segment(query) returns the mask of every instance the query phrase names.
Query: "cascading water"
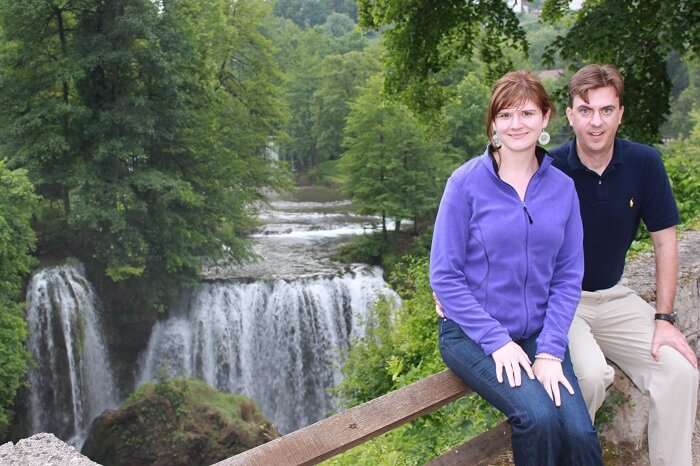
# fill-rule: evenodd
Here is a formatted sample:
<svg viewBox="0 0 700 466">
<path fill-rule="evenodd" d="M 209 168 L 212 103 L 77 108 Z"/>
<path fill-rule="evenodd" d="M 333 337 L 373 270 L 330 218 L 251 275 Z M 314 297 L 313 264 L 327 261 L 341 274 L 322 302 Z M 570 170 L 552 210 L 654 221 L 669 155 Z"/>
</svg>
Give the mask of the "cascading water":
<svg viewBox="0 0 700 466">
<path fill-rule="evenodd" d="M 161 374 L 169 376 L 182 375 L 198 377 L 220 390 L 245 394 L 256 400 L 267 417 L 283 432 L 288 432 L 316 421 L 335 411 L 335 400 L 327 391 L 341 380 L 340 364 L 353 336 L 362 336 L 368 308 L 382 295 L 394 303 L 399 297 L 385 285 L 380 268 L 358 267 L 355 271 L 331 278 L 316 277 L 292 281 L 273 280 L 244 283 L 237 281 L 216 281 L 203 284 L 189 294 L 167 320 L 156 324 L 143 361 L 142 382 L 156 378 Z"/>
<path fill-rule="evenodd" d="M 63 439 L 80 445 L 92 420 L 105 409 L 116 406 L 116 392 L 104 338 L 104 331 L 99 312 L 99 302 L 80 265 L 64 265 L 40 269 L 32 277 L 28 287 L 26 316 L 29 329 L 28 348 L 35 363 L 29 374 L 29 415 L 32 432 L 51 432 Z"/>
<path fill-rule="evenodd" d="M 384 282 L 380 268 L 355 265 L 349 272 L 331 258 L 338 245 L 376 225 L 378 218 L 353 215 L 349 201 L 321 202 L 275 201 L 262 209 L 260 218 L 263 226 L 253 237 L 253 248 L 259 260 L 249 265 L 210 263 L 203 272 L 204 281 L 190 291 L 183 291 L 181 301 L 170 310 L 168 317 L 155 325 L 146 349 L 141 353 L 140 382 L 159 378 L 159 374 L 199 377 L 220 390 L 245 394 L 257 401 L 265 415 L 285 434 L 335 412 L 336 402 L 328 390 L 342 379 L 340 367 L 353 337 L 363 335 L 368 311 L 380 295 L 395 303 L 400 299 Z M 28 346 L 36 363 L 29 375 L 28 420 L 31 432 L 46 431 L 80 445 L 92 420 L 105 409 L 117 406 L 117 393 L 103 334 L 99 302 L 80 265 L 65 265 L 41 269 L 33 275 L 27 292 L 29 335 Z M 126 391 L 132 388 L 122 381 L 118 386 Z"/>
</svg>

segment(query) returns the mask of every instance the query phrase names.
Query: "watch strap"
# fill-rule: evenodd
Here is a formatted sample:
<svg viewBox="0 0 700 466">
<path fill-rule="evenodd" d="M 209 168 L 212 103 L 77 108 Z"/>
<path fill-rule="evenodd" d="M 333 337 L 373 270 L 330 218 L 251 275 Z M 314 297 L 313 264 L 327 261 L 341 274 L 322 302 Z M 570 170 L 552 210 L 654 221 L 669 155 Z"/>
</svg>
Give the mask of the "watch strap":
<svg viewBox="0 0 700 466">
<path fill-rule="evenodd" d="M 663 320 L 675 325 L 676 318 L 675 313 L 656 313 L 654 317 L 656 321 L 657 320 Z"/>
</svg>

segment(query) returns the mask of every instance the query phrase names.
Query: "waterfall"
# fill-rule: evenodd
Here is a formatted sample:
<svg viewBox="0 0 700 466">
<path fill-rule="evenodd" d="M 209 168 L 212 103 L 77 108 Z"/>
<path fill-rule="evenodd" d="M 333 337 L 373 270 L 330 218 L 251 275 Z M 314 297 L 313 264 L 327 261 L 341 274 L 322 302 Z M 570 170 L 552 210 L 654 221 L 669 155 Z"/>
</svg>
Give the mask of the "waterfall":
<svg viewBox="0 0 700 466">
<path fill-rule="evenodd" d="M 29 373 L 29 415 L 32 432 L 51 432 L 61 438 L 78 444 L 82 442 L 91 421 L 105 409 L 116 406 L 116 392 L 104 338 L 97 296 L 85 276 L 84 269 L 81 265 L 64 265 L 40 269 L 32 277 L 27 290 L 27 310 L 26 317 L 29 329 L 28 348 L 35 363 Z"/>
<path fill-rule="evenodd" d="M 396 303 L 399 297 L 384 283 L 381 268 L 360 267 L 341 276 L 308 278 L 293 280 L 262 280 L 249 283 L 233 280 L 204 282 L 186 295 L 172 311 L 169 318 L 156 324 L 142 359 L 141 383 L 163 376 L 187 376 L 200 378 L 220 390 L 245 394 L 258 402 L 264 414 L 282 431 L 286 433 L 325 417 L 336 410 L 335 400 L 327 390 L 341 381 L 340 365 L 353 337 L 363 335 L 368 310 L 381 295 Z"/>
</svg>

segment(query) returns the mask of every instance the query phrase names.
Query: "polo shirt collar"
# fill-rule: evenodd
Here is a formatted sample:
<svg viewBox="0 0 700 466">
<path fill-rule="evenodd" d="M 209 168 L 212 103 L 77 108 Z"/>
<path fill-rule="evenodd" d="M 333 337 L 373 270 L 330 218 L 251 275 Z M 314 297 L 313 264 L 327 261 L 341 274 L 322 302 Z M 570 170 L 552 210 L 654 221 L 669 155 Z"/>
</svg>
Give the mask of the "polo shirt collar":
<svg viewBox="0 0 700 466">
<path fill-rule="evenodd" d="M 590 171 L 587 167 L 583 165 L 577 153 L 576 144 L 576 139 L 575 137 L 570 141 L 569 151 L 567 159 L 567 163 L 572 170 L 577 170 Z M 619 138 L 616 137 L 614 141 L 613 152 L 612 158 L 604 172 L 606 172 L 613 167 L 623 164 L 622 154 L 620 149 Z"/>
</svg>

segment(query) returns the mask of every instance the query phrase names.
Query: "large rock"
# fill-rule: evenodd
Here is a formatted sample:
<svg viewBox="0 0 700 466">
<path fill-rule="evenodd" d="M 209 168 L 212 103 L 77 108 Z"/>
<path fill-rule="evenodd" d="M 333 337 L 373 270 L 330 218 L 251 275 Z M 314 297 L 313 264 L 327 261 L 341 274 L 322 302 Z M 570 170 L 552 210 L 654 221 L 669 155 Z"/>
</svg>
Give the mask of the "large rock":
<svg viewBox="0 0 700 466">
<path fill-rule="evenodd" d="M 28 438 L 18 441 L 15 446 L 11 441 L 0 446 L 0 465 L 7 466 L 100 466 L 82 455 L 75 448 L 63 442 L 52 434 L 48 433 L 38 433 Z"/>
<path fill-rule="evenodd" d="M 81 453 L 106 466 L 206 466 L 266 442 L 279 435 L 272 425 L 263 417 L 254 402 L 244 397 L 218 392 L 199 380 L 177 380 L 142 386 L 119 410 L 105 412 L 93 422 Z"/>
<path fill-rule="evenodd" d="M 647 425 L 649 406 L 648 397 L 639 391 L 620 369 L 616 367 L 616 376 L 613 386 L 610 390 L 606 404 L 612 406 L 613 414 L 610 421 L 603 427 L 601 434 L 607 441 L 637 450 L 640 458 L 636 466 L 649 465 L 647 450 Z M 700 231 L 689 231 L 682 234 L 680 244 L 680 273 L 675 308 L 678 314 L 678 326 L 686 336 L 690 344 L 696 351 L 700 350 L 700 247 Z M 629 262 L 626 267 L 623 283 L 638 292 L 642 298 L 653 304 L 655 300 L 655 267 L 653 253 L 644 253 Z M 700 465 L 700 421 L 696 416 L 696 426 L 693 444 L 694 464 Z"/>
</svg>

